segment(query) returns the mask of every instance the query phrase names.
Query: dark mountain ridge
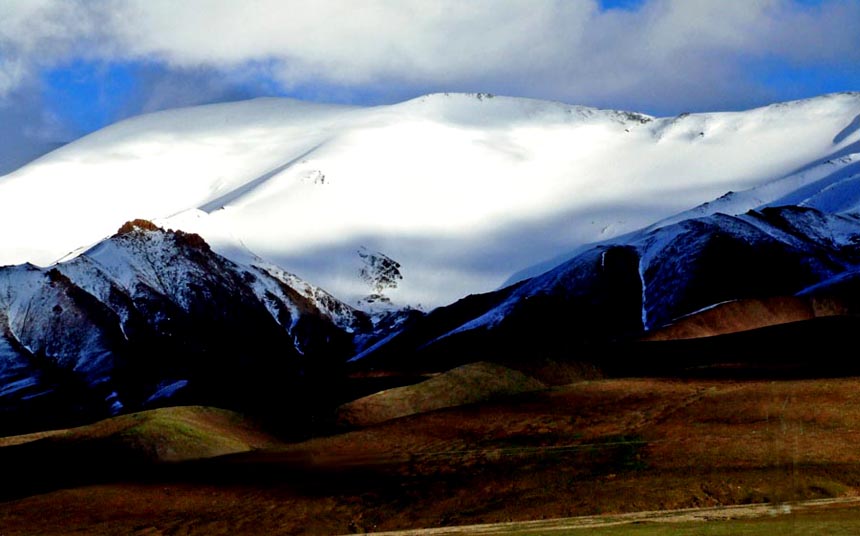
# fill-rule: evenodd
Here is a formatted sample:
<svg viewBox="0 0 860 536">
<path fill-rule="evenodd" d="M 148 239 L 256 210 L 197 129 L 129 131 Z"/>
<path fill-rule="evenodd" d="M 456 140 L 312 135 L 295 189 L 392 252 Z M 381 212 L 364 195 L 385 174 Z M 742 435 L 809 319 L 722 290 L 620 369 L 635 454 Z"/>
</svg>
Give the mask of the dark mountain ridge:
<svg viewBox="0 0 860 536">
<path fill-rule="evenodd" d="M 550 359 L 587 362 L 614 374 L 677 370 L 704 363 L 688 356 L 716 356 L 698 343 L 635 342 L 681 319 L 724 302 L 795 295 L 830 298 L 842 316 L 858 311 L 857 275 L 860 271 L 860 219 L 856 215 L 828 213 L 808 206 L 763 207 L 735 216 L 718 213 L 685 219 L 588 248 L 546 273 L 492 293 L 472 296 L 423 315 L 414 310 L 375 320 L 273 266 L 239 265 L 214 253 L 199 235 L 162 229 L 142 219 L 129 222 L 113 236 L 71 260 L 45 269 L 27 265 L 0 268 L 0 410 L 6 431 L 63 425 L 151 407 L 191 403 L 224 406 L 295 423 L 351 396 L 355 389 L 344 385 L 347 370 L 382 369 L 440 370 L 476 360 L 515 361 Z M 768 342 L 766 328 L 758 337 L 730 336 L 712 347 L 747 360 Z M 851 323 L 812 318 L 807 332 L 837 333 Z"/>
<path fill-rule="evenodd" d="M 28 265 L 0 268 L 0 412 L 6 429 L 25 428 L 32 422 L 57 425 L 166 404 L 196 402 L 266 412 L 301 413 L 303 396 L 313 396 L 321 370 L 331 371 L 353 353 L 352 333 L 370 324 L 366 317 L 319 291 L 306 296 L 287 281 L 258 266 L 241 266 L 216 255 L 199 235 L 160 229 L 148 221 L 138 220 L 124 224 L 118 233 L 72 260 L 44 269 Z"/>
<path fill-rule="evenodd" d="M 436 310 L 364 357 L 366 366 L 384 367 L 399 360 L 421 368 L 442 359 L 449 365 L 481 359 L 502 359 L 515 355 L 605 360 L 605 344 L 635 340 L 682 317 L 727 301 L 799 294 L 834 295 L 844 302 L 842 310 L 851 314 L 858 310 L 857 292 L 849 292 L 849 274 L 860 271 L 860 218 L 851 214 L 831 214 L 806 206 L 767 207 L 734 216 L 719 213 L 688 219 L 627 237 L 624 241 L 594 245 L 547 273 L 487 295 L 475 296 Z M 842 280 L 839 293 L 826 282 Z"/>
</svg>

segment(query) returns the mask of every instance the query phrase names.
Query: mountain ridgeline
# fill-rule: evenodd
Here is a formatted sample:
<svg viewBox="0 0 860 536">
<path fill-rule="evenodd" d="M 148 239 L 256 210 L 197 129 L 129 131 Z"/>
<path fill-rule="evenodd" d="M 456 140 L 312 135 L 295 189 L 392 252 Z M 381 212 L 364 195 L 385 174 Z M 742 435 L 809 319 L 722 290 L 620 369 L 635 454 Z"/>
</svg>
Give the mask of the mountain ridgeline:
<svg viewBox="0 0 860 536">
<path fill-rule="evenodd" d="M 571 257 L 567 254 L 585 245 L 610 240 L 671 217 L 730 192 L 756 191 L 745 207 L 719 202 L 725 214 L 738 214 L 766 203 L 797 205 L 815 190 L 828 209 L 848 210 L 860 200 L 849 178 L 859 165 L 852 155 L 860 153 L 860 93 L 835 94 L 737 112 L 695 113 L 660 118 L 634 113 L 512 97 L 452 93 L 428 95 L 397 104 L 361 108 L 308 103 L 287 99 L 260 99 L 171 110 L 130 118 L 68 144 L 0 179 L 0 228 L 16 230 L 0 234 L 0 264 L 33 263 L 45 267 L 107 237 L 130 218 L 145 218 L 161 226 L 201 235 L 217 253 L 244 264 L 250 252 L 324 289 L 355 307 L 372 310 L 383 301 L 427 310 L 503 286 L 513 273 L 536 276 Z M 538 271 L 528 269 L 548 259 L 558 259 Z"/>
<path fill-rule="evenodd" d="M 364 109 L 315 105 L 272 99 L 169 111 L 128 120 L 70 144 L 0 179 L 0 226 L 22 231 L 0 235 L 0 262 L 16 263 L 0 270 L 0 433 L 57 426 L 159 406 L 202 403 L 250 412 L 299 429 L 350 396 L 347 373 L 387 369 L 434 372 L 479 360 L 523 363 L 545 359 L 583 362 L 605 374 L 653 374 L 697 370 L 713 361 L 778 361 L 788 354 L 805 354 L 804 373 L 825 370 L 818 349 L 844 343 L 857 327 L 860 288 L 860 94 L 849 93 L 769 106 L 751 111 L 662 118 L 519 99 L 436 94 L 395 105 Z"/>
<path fill-rule="evenodd" d="M 643 361 L 634 368 L 641 373 L 661 370 L 660 356 L 647 363 L 641 347 L 634 350 L 623 345 L 726 302 L 788 296 L 806 296 L 829 316 L 850 315 L 860 311 L 857 283 L 860 279 L 860 217 L 852 214 L 830 214 L 808 207 L 786 206 L 765 208 L 734 216 L 717 213 L 646 230 L 613 242 L 594 245 L 546 273 L 488 295 L 470 297 L 432 312 L 362 357 L 376 366 L 387 366 L 409 355 L 412 366 L 422 368 L 446 359 L 450 365 L 474 359 L 539 358 L 583 359 L 606 367 L 613 358 L 611 348 L 636 352 Z M 690 364 L 696 363 L 694 355 L 686 355 Z"/>
<path fill-rule="evenodd" d="M 331 374 L 352 352 L 352 333 L 366 329 L 367 317 L 306 284 L 293 287 L 297 280 L 257 266 L 240 266 L 212 252 L 204 240 L 195 234 L 164 230 L 143 219 L 124 224 L 118 233 L 72 260 L 44 269 L 29 265 L 0 268 L 0 407 L 5 428 L 27 428 L 27 423 L 58 424 L 156 406 L 193 401 L 266 413 L 271 409 L 297 416 L 322 385 L 330 384 Z"/>
</svg>

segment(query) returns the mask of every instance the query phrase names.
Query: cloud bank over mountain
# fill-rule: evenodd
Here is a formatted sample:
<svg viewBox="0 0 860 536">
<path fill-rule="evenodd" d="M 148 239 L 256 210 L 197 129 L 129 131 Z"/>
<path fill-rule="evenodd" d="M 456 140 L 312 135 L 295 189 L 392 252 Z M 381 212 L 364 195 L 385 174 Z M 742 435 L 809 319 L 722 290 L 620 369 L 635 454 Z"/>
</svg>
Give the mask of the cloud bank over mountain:
<svg viewBox="0 0 860 536">
<path fill-rule="evenodd" d="M 745 106 L 797 95 L 773 95 L 772 78 L 796 72 L 795 84 L 804 85 L 805 70 L 814 68 L 855 74 L 860 55 L 860 37 L 852 23 L 860 19 L 860 4 L 852 1 L 761 0 L 722 2 L 699 0 L 647 0 L 618 8 L 593 0 L 563 2 L 522 0 L 460 2 L 448 0 L 429 3 L 419 0 L 363 2 L 361 9 L 348 0 L 330 0 L 325 2 L 194 0 L 179 3 L 162 0 L 1 0 L 0 11 L 0 95 L 6 95 L 22 85 L 34 83 L 41 71 L 79 60 L 105 62 L 147 62 L 161 65 L 171 71 L 205 73 L 209 78 L 230 77 L 233 81 L 265 78 L 286 91 L 299 88 L 328 100 L 397 99 L 435 90 L 488 91 L 601 106 L 634 108 L 658 114 L 681 107 L 699 110 Z"/>
</svg>

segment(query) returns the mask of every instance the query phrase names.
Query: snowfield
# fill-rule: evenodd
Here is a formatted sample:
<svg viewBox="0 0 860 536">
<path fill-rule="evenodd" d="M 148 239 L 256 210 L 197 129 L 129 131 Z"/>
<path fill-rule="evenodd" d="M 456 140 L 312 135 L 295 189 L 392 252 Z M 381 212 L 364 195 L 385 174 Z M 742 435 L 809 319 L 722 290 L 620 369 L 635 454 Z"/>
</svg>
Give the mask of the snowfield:
<svg viewBox="0 0 860 536">
<path fill-rule="evenodd" d="M 166 111 L 126 120 L 55 150 L 0 180 L 0 265 L 29 262 L 43 266 L 74 257 L 133 218 L 151 219 L 163 226 L 201 234 L 218 252 L 238 262 L 271 263 L 321 287 L 353 305 L 376 290 L 378 283 L 363 277 L 367 252 L 398 262 L 401 278 L 383 291 L 395 304 L 432 308 L 542 271 L 583 245 L 620 236 L 691 210 L 683 218 L 723 212 L 734 214 L 769 203 L 788 202 L 849 211 L 860 204 L 860 188 L 855 186 L 860 148 L 860 93 L 843 93 L 740 112 L 692 114 L 663 118 L 525 99 L 459 94 L 434 94 L 393 105 L 362 108 L 313 104 L 286 99 L 263 99 Z M 744 191 L 707 204 L 730 191 Z"/>
</svg>

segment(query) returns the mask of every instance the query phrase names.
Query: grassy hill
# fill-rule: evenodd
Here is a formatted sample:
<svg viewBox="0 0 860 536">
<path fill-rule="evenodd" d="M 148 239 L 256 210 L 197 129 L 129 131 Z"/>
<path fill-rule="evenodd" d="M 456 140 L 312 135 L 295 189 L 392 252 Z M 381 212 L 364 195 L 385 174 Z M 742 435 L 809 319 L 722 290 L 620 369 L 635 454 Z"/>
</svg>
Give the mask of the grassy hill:
<svg viewBox="0 0 860 536">
<path fill-rule="evenodd" d="M 345 404 L 338 409 L 338 420 L 341 424 L 355 426 L 366 426 L 397 418 L 440 409 L 487 401 L 496 398 L 542 389 L 546 387 L 543 383 L 522 373 L 497 364 L 486 362 L 479 362 L 458 367 L 417 384 L 385 390 Z"/>
<path fill-rule="evenodd" d="M 0 491 L 0 497 L 15 497 L 65 486 L 124 478 L 137 478 L 147 473 L 155 465 L 207 458 L 274 446 L 277 441 L 234 412 L 208 407 L 172 407 L 119 416 L 76 428 L 0 438 L 0 465 L 16 469 L 5 476 Z"/>
<path fill-rule="evenodd" d="M 81 427 L 0 438 L 0 448 L 18 445 L 21 451 L 31 448 L 60 450 L 72 446 L 86 446 L 90 444 L 108 444 L 113 447 L 115 456 L 126 456 L 153 462 L 172 462 L 204 458 L 245 451 L 273 445 L 276 441 L 234 412 L 210 407 L 191 406 L 163 408 L 119 416 Z"/>
<path fill-rule="evenodd" d="M 353 431 L 228 455 L 176 463 L 148 462 L 137 472 L 128 469 L 141 459 L 156 460 L 143 440 L 128 440 L 129 434 L 150 438 L 158 436 L 148 424 L 106 434 L 115 460 L 93 480 L 65 481 L 60 489 L 0 503 L 0 526 L 5 534 L 129 533 L 149 529 L 167 534 L 332 534 L 739 504 L 769 503 L 860 494 L 860 464 L 855 447 L 860 441 L 860 378 L 788 380 L 730 380 L 641 378 L 586 381 L 398 418 Z M 199 409 L 175 409 L 192 414 L 190 422 L 221 423 L 194 427 L 201 436 L 227 434 L 239 443 L 202 448 L 176 425 L 188 419 L 160 420 L 170 432 L 157 442 L 169 442 L 190 458 L 223 450 L 255 448 L 249 432 L 238 433 L 232 417 Z M 105 438 L 94 432 L 61 445 L 57 436 L 0 448 L 3 467 L 20 467 L 8 452 L 27 446 L 50 445 L 30 452 L 29 463 L 107 463 L 92 452 Z M 86 457 L 73 445 L 86 445 Z"/>
</svg>

